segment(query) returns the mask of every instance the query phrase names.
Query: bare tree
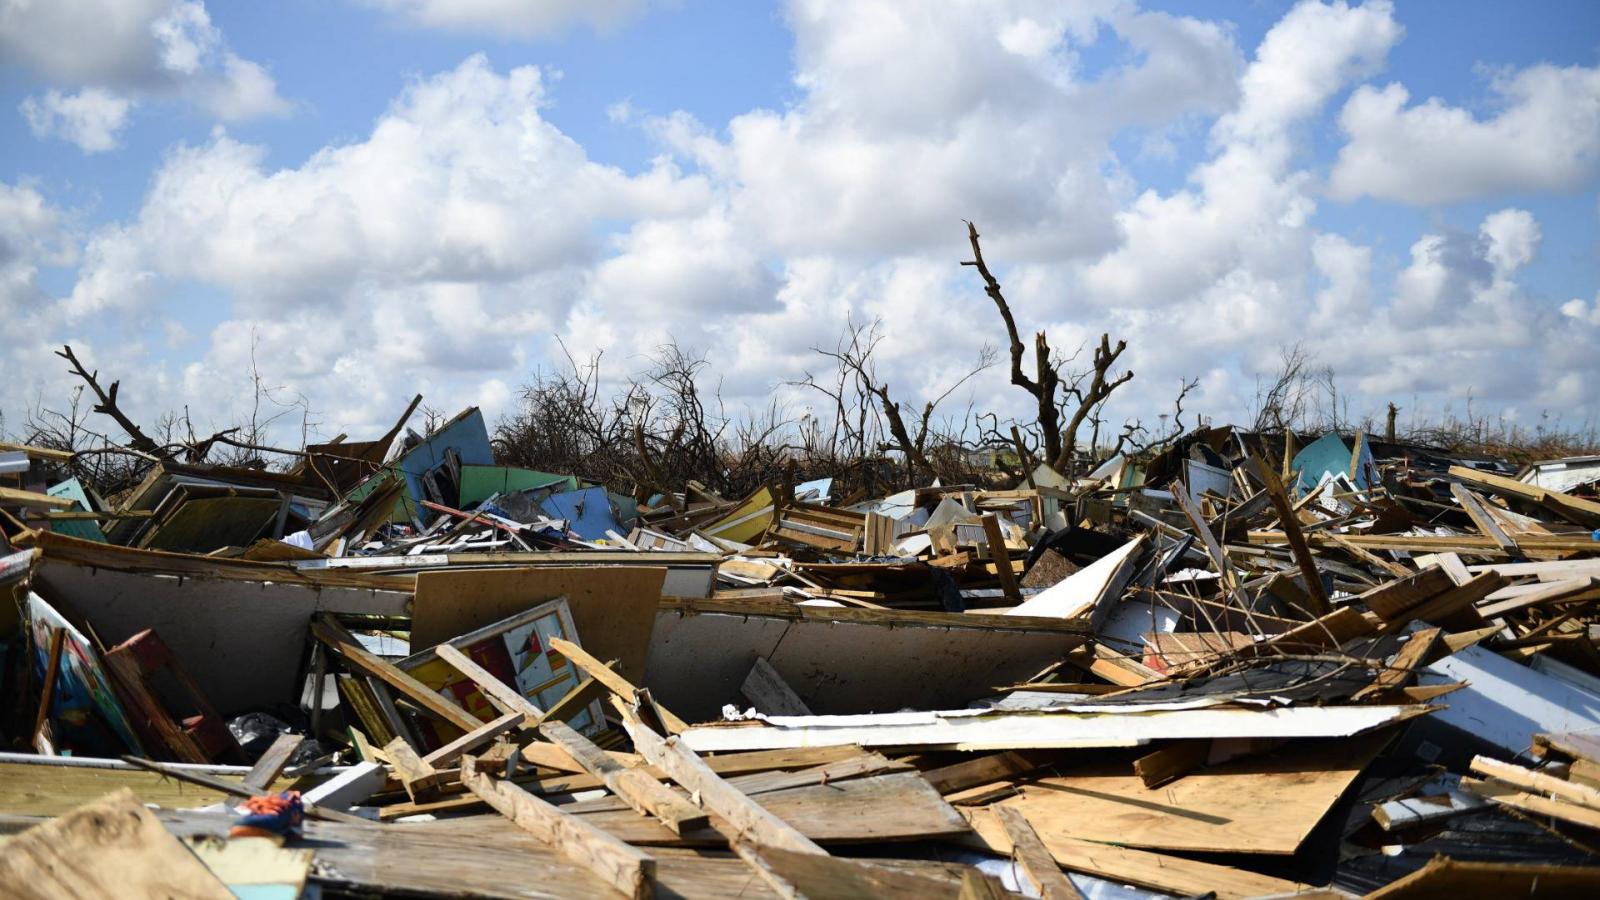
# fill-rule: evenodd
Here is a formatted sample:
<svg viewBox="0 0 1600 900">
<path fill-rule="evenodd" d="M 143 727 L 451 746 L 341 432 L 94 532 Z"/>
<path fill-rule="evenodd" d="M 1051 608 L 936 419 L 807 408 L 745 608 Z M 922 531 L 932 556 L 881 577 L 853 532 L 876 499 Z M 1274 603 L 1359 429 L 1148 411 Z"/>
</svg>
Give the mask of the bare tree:
<svg viewBox="0 0 1600 900">
<path fill-rule="evenodd" d="M 1044 457 L 1058 470 L 1070 473 L 1076 447 L 1077 433 L 1084 420 L 1109 398 L 1114 391 L 1133 377 L 1132 370 L 1113 377 L 1112 371 L 1127 342 L 1120 340 L 1112 347 L 1108 334 L 1103 334 L 1094 351 L 1091 369 L 1071 377 L 1063 384 L 1061 369 L 1067 363 L 1055 357 L 1044 331 L 1036 333 L 1034 339 L 1034 374 L 1031 378 L 1024 369 L 1025 348 L 1014 316 L 1003 294 L 1001 285 L 984 262 L 976 226 L 970 220 L 966 225 L 974 258 L 961 264 L 975 267 L 983 280 L 986 293 L 994 303 L 1006 328 L 1009 345 L 1011 382 L 1027 391 L 1035 400 L 1036 424 L 1042 439 Z M 1069 399 L 1073 406 L 1064 428 L 1062 422 Z"/>
</svg>

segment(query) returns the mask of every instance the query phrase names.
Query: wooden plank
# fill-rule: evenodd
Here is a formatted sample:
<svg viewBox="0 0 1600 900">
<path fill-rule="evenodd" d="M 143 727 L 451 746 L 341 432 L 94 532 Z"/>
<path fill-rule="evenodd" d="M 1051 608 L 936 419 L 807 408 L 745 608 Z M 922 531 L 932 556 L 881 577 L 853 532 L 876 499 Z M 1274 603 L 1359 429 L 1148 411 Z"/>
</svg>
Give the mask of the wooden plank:
<svg viewBox="0 0 1600 900">
<path fill-rule="evenodd" d="M 60 671 L 60 666 L 65 634 L 65 628 L 51 628 L 45 669 L 38 707 L 33 727 L 30 733 L 30 745 L 43 754 L 46 751 L 40 740 L 45 737 L 46 726 L 50 718 L 50 709 L 53 702 L 55 685 Z"/>
<path fill-rule="evenodd" d="M 1514 785 L 1463 777 L 1461 787 L 1471 793 L 1537 816 L 1550 816 L 1591 829 L 1600 829 L 1600 812 L 1586 806 L 1547 796 L 1538 792 L 1525 790 Z"/>
<path fill-rule="evenodd" d="M 1258 458 L 1252 456 L 1248 462 L 1251 472 L 1265 488 L 1296 563 L 1300 568 L 1310 601 L 1308 612 L 1315 617 L 1328 614 L 1331 610 L 1321 577 L 1278 474 Z"/>
<path fill-rule="evenodd" d="M 608 789 L 639 812 L 654 816 L 675 833 L 702 828 L 709 824 L 707 814 L 646 773 L 638 770 L 625 768 L 606 755 L 604 751 L 563 722 L 556 720 L 543 723 L 539 732 L 563 749 L 591 775 L 602 780 Z"/>
<path fill-rule="evenodd" d="M 1511 897 L 1591 897 L 1600 894 L 1600 868 L 1495 862 L 1468 862 L 1437 856 L 1421 868 L 1365 896 L 1364 900 L 1428 900 L 1432 898 L 1449 897 L 1459 900 L 1498 900 Z"/>
<path fill-rule="evenodd" d="M 1394 734 L 1389 730 L 1352 739 L 1294 743 L 1270 754 L 1241 757 L 1196 771 L 1153 792 L 1123 763 L 1107 760 L 1019 784 L 1017 795 L 1001 803 L 1020 809 L 1043 837 L 1052 833 L 1149 849 L 1226 853 L 1293 854 Z"/>
<path fill-rule="evenodd" d="M 1478 535 L 1343 535 L 1345 540 L 1369 550 L 1401 550 L 1416 553 L 1439 552 L 1462 552 L 1491 557 L 1507 555 L 1491 539 Z M 1577 537 L 1556 535 L 1546 537 L 1529 535 L 1518 539 L 1519 547 L 1525 552 L 1544 550 L 1562 553 L 1593 552 L 1595 543 L 1586 536 Z M 1250 544 L 1279 545 L 1287 542 L 1284 531 L 1266 530 L 1251 530 L 1246 536 Z M 1313 545 L 1328 543 L 1323 532 L 1314 532 L 1304 536 Z"/>
<path fill-rule="evenodd" d="M 623 705 L 625 727 L 639 752 L 684 788 L 698 795 L 702 806 L 724 819 L 733 830 L 736 839 L 747 839 L 761 846 L 774 846 L 798 852 L 826 855 L 824 850 L 787 823 L 770 813 L 712 771 L 699 757 L 676 737 L 662 738 Z"/>
<path fill-rule="evenodd" d="M 1206 762 L 1210 752 L 1210 742 L 1203 740 L 1178 742 L 1141 757 L 1134 762 L 1134 771 L 1146 788 L 1154 788 L 1175 780 L 1203 766 Z"/>
<path fill-rule="evenodd" d="M 1589 576 L 1560 581 L 1536 583 L 1530 591 L 1509 598 L 1494 600 L 1487 597 L 1477 607 L 1478 614 L 1488 620 L 1531 607 L 1549 603 L 1564 603 L 1600 598 L 1600 578 Z M 1510 588 L 1504 588 L 1494 593 L 1499 594 Z"/>
<path fill-rule="evenodd" d="M 757 657 L 740 689 L 741 693 L 758 711 L 770 715 L 812 715 L 811 711 L 780 675 L 764 657 Z"/>
<path fill-rule="evenodd" d="M 398 737 L 383 747 L 383 751 L 394 771 L 395 777 L 400 780 L 407 794 L 415 801 L 422 795 L 439 784 L 444 776 L 430 764 L 418 756 L 413 748 L 402 738 Z"/>
<path fill-rule="evenodd" d="M 1440 565 L 1432 565 L 1414 573 L 1371 589 L 1358 596 L 1355 600 L 1385 619 L 1395 618 L 1405 611 L 1455 586 L 1451 577 Z"/>
<path fill-rule="evenodd" d="M 1331 532 L 1321 532 L 1323 540 L 1346 552 L 1360 560 L 1387 573 L 1393 577 L 1407 577 L 1413 572 L 1403 565 L 1383 558 L 1347 540 L 1344 536 Z"/>
<path fill-rule="evenodd" d="M 1480 755 L 1474 757 L 1470 765 L 1472 771 L 1527 790 L 1550 794 L 1570 802 L 1585 806 L 1600 815 L 1600 790 L 1586 785 L 1576 784 L 1557 777 Z"/>
<path fill-rule="evenodd" d="M 996 816 L 1012 843 L 1012 854 L 1019 866 L 1023 875 L 1044 900 L 1081 900 L 1082 895 L 1062 872 L 1023 813 L 1016 808 L 1001 806 L 995 810 Z"/>
<path fill-rule="evenodd" d="M 1005 596 L 1020 603 L 1022 596 L 1012 566 L 998 518 L 992 513 L 986 513 L 981 519 L 989 549 L 990 556 L 995 565 L 1001 588 Z"/>
<path fill-rule="evenodd" d="M 1388 667 L 1379 672 L 1372 683 L 1361 689 L 1352 696 L 1352 700 L 1360 701 L 1369 696 L 1403 687 L 1412 681 L 1441 639 L 1442 630 L 1436 626 L 1418 631 L 1411 635 L 1389 663 Z"/>
<path fill-rule="evenodd" d="M 1600 523 L 1600 503 L 1573 496 L 1564 492 L 1547 489 L 1506 477 L 1461 466 L 1452 466 L 1447 472 L 1451 476 L 1485 490 L 1535 503 L 1558 512 L 1571 521 L 1589 525 Z M 1519 542 L 1526 548 L 1526 542 Z"/>
<path fill-rule="evenodd" d="M 323 615 L 313 621 L 312 630 L 314 636 L 340 655 L 346 662 L 392 686 L 423 708 L 465 732 L 471 732 L 481 725 L 481 721 L 460 707 L 450 703 L 410 675 L 367 651 L 340 625 L 329 616 Z"/>
<path fill-rule="evenodd" d="M 1057 754 L 1020 751 L 1008 751 L 1001 753 L 986 755 L 924 772 L 922 777 L 942 795 L 1006 779 L 1034 770 Z"/>
<path fill-rule="evenodd" d="M 1521 555 L 1520 548 L 1504 531 L 1484 507 L 1482 500 L 1469 489 L 1459 483 L 1451 483 L 1450 488 L 1453 496 L 1481 533 L 1492 540 L 1502 549 L 1513 555 Z"/>
<path fill-rule="evenodd" d="M 1474 605 L 1505 584 L 1505 578 L 1494 572 L 1485 572 L 1458 586 L 1426 601 L 1383 623 L 1383 631 L 1393 631 L 1416 619 L 1432 624 L 1442 625 L 1454 632 L 1466 631 L 1484 626 L 1485 621 Z"/>
<path fill-rule="evenodd" d="M 1182 857 L 1077 839 L 1065 833 L 1046 830 L 1037 833 L 1060 867 L 1114 881 L 1182 895 L 1199 896 L 1215 893 L 1219 900 L 1297 893 L 1308 885 L 1226 866 L 1192 860 Z M 1000 855 L 1010 855 L 1012 845 L 992 808 L 970 810 L 969 817 L 982 847 Z"/>
<path fill-rule="evenodd" d="M 558 850 L 566 857 L 588 869 L 625 896 L 643 899 L 654 895 L 655 860 L 578 818 L 567 814 L 514 784 L 476 771 L 473 760 L 469 757 L 462 762 L 462 782 L 467 788 L 516 825 Z"/>
<path fill-rule="evenodd" d="M 627 680 L 576 644 L 566 640 L 552 637 L 549 646 L 621 699 L 632 702 L 637 688 Z M 657 706 L 666 727 L 673 734 L 681 733 L 688 725 L 665 709 Z"/>
<path fill-rule="evenodd" d="M 0 506 L 18 506 L 33 509 L 60 510 L 70 508 L 76 502 L 68 498 L 8 487 L 0 486 Z"/>
<path fill-rule="evenodd" d="M 522 725 L 525 721 L 525 714 L 520 711 L 513 711 L 499 717 L 473 730 L 429 753 L 422 761 L 436 768 L 446 766 L 468 753 L 492 741 L 496 738 Z"/>
<path fill-rule="evenodd" d="M 533 728 L 545 715 L 519 691 L 506 684 L 472 660 L 451 644 L 443 643 L 433 648 L 438 657 L 475 683 L 484 697 L 504 713 L 519 712 L 524 716 L 524 727 Z"/>
<path fill-rule="evenodd" d="M 259 793 L 265 793 L 278 778 L 294 753 L 306 739 L 304 735 L 281 733 L 255 763 L 243 779 L 243 784 Z"/>
<path fill-rule="evenodd" d="M 11 897 L 44 898 L 116 897 L 121 898 L 155 898 L 180 897 L 186 900 L 232 900 L 234 894 L 163 826 L 154 813 L 138 802 L 130 790 L 122 789 L 52 820 L 36 825 L 0 844 L 0 892 Z"/>
</svg>

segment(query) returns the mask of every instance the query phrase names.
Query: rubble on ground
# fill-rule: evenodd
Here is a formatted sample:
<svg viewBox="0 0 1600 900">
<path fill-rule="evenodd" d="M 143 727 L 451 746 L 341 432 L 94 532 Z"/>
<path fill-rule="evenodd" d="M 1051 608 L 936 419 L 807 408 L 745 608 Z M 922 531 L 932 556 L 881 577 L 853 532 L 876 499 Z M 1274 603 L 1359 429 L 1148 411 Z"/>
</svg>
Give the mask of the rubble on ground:
<svg viewBox="0 0 1600 900">
<path fill-rule="evenodd" d="M 1600 463 L 1584 457 L 1522 467 L 1349 434 L 1302 435 L 1200 427 L 1142 458 L 1116 456 L 1075 477 L 1023 457 L 1020 484 L 985 476 L 870 496 L 837 478 L 768 484 L 736 497 L 691 481 L 668 493 L 497 464 L 482 415 L 472 408 L 421 436 L 405 428 L 416 402 L 384 436 L 306 446 L 284 472 L 152 456 L 142 482 L 112 498 L 71 477 L 69 452 L 0 444 L 0 639 L 4 639 L 0 883 L 37 885 L 44 895 L 316 895 L 810 897 L 1434 896 L 1464 887 L 1498 896 L 1595 896 L 1600 817 Z"/>
</svg>

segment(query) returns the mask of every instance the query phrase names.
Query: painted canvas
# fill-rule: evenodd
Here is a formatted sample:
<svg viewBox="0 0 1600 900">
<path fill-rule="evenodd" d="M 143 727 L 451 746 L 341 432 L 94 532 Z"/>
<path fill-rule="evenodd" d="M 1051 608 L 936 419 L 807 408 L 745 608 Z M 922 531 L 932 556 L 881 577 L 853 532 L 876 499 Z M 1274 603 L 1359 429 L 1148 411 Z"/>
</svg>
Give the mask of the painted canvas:
<svg viewBox="0 0 1600 900">
<path fill-rule="evenodd" d="M 143 755 L 144 751 L 135 734 L 94 647 L 87 637 L 38 595 L 30 592 L 27 601 L 28 626 L 34 649 L 35 675 L 42 681 L 46 670 L 52 633 L 59 629 L 64 635 L 60 662 L 52 698 L 50 714 L 56 752 L 69 751 L 83 755 L 112 756 L 130 752 Z"/>
</svg>

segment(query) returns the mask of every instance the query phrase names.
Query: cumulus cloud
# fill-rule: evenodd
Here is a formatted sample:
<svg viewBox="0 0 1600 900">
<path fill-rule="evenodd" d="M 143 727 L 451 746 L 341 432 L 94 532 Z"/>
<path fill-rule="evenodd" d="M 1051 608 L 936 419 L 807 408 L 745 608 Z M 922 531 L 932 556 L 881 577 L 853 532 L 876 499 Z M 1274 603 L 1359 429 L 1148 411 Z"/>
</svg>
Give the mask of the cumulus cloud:
<svg viewBox="0 0 1600 900">
<path fill-rule="evenodd" d="M 29 98 L 21 109 L 36 136 L 64 138 L 93 153 L 112 149 L 132 107 L 141 99 L 190 102 L 226 122 L 286 114 L 290 108 L 265 68 L 232 52 L 201 0 L 0 0 L 0 59 L 22 66 L 55 87 L 39 98 Z"/>
<path fill-rule="evenodd" d="M 365 4 L 399 16 L 420 26 L 488 34 L 493 36 L 542 37 L 560 33 L 575 25 L 583 25 L 602 31 L 614 28 L 640 14 L 650 4 L 650 0 L 360 0 Z"/>
<path fill-rule="evenodd" d="M 1600 68 L 1535 66 L 1497 76 L 1491 84 L 1497 111 L 1485 119 L 1435 98 L 1410 106 L 1410 94 L 1402 84 L 1359 88 L 1343 108 L 1339 123 L 1350 139 L 1341 150 L 1330 179 L 1331 193 L 1342 198 L 1369 196 L 1422 205 L 1439 204 L 1504 192 L 1569 190 L 1591 182 L 1600 168 Z"/>
<path fill-rule="evenodd" d="M 1544 306 L 1520 284 L 1540 257 L 1542 225 L 1529 211 L 1508 206 L 1456 231 L 1441 224 L 1403 239 L 1401 255 L 1318 227 L 1322 187 L 1305 142 L 1343 94 L 1377 74 L 1403 30 L 1390 3 L 1300 2 L 1245 54 L 1225 24 L 1141 11 L 1119 0 L 1069 5 L 1043 0 L 943 4 L 793 0 L 787 14 L 796 38 L 793 103 L 707 123 L 679 111 L 616 106 L 612 120 L 647 131 L 662 155 L 634 171 L 599 164 L 544 116 L 550 88 L 538 67 L 499 70 L 480 55 L 406 85 L 367 133 L 285 166 L 225 132 L 168 151 L 137 214 L 80 236 L 76 284 L 61 297 L 45 298 L 38 286 L 39 246 L 1 273 L 43 313 L 38 333 L 81 334 L 143 322 L 170 310 L 172 292 L 217 308 L 181 333 L 149 327 L 116 347 L 164 397 L 182 397 L 226 422 L 229 396 L 247 394 L 251 358 L 313 404 L 331 430 L 376 428 L 417 389 L 442 409 L 480 401 L 498 413 L 530 371 L 561 357 L 555 334 L 580 358 L 603 350 L 610 375 L 640 370 L 656 344 L 673 339 L 708 353 L 731 407 L 787 399 L 800 410 L 817 399 L 782 384 L 822 364 L 812 347 L 832 347 L 846 321 L 884 320 L 878 368 L 905 402 L 939 395 L 1002 327 L 969 268 L 963 218 L 976 220 L 1024 333 L 1043 329 L 1064 356 L 1108 330 L 1130 341 L 1125 363 L 1139 373 L 1111 414 L 1151 415 L 1169 402 L 1181 377 L 1201 379 L 1188 405 L 1228 419 L 1248 411 L 1253 373 L 1271 368 L 1280 347 L 1300 339 L 1373 402 L 1424 392 L 1530 404 L 1576 397 L 1570 373 L 1600 369 L 1600 299 Z M 1112 147 L 1157 142 L 1182 131 L 1208 136 L 1177 189 L 1143 190 Z M 177 69 L 219 52 L 215 35 L 180 17 L 164 52 Z M 971 383 L 969 394 L 982 409 L 1024 414 L 1019 394 L 998 367 Z M 1079 55 L 1110 44 L 1114 63 L 1087 71 Z M 190 355 L 168 366 L 159 347 L 177 339 Z M 1552 354 L 1533 353 L 1559 334 L 1570 339 Z M 29 387 L 0 383 L 0 399 Z"/>
<path fill-rule="evenodd" d="M 86 155 L 115 149 L 133 103 L 127 98 L 101 88 L 87 88 L 69 95 L 51 89 L 41 96 L 25 98 L 19 108 L 36 138 L 56 137 L 76 144 Z"/>
</svg>

